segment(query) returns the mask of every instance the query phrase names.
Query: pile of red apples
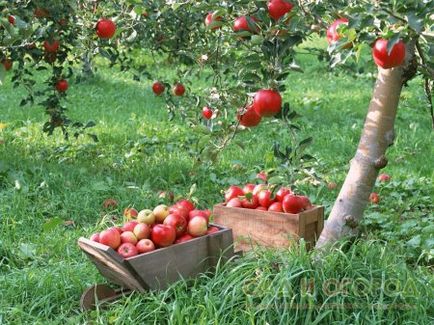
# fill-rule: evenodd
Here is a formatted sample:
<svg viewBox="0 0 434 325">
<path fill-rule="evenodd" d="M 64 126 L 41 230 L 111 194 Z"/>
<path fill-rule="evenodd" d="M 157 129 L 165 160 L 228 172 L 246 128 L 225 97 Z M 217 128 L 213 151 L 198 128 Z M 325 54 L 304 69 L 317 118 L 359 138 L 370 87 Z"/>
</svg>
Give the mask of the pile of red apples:
<svg viewBox="0 0 434 325">
<path fill-rule="evenodd" d="M 91 240 L 110 247 L 117 251 L 122 257 L 127 258 L 153 251 L 157 249 L 188 241 L 198 237 L 217 232 L 220 230 L 214 226 L 209 226 L 209 220 L 211 213 L 209 210 L 198 210 L 192 202 L 183 198 L 170 207 L 162 204 L 157 206 L 152 210 L 146 209 L 139 211 L 131 207 L 124 209 L 124 216 L 128 220 L 123 226 L 119 227 L 115 226 L 98 233 L 93 234 L 90 238 Z"/>
<path fill-rule="evenodd" d="M 253 209 L 265 211 L 280 212 L 295 214 L 314 208 L 307 196 L 301 195 L 296 195 L 289 187 L 281 187 L 274 193 L 272 186 L 264 184 L 246 184 L 243 188 L 233 185 L 228 188 L 225 193 L 225 203 L 226 207 Z"/>
</svg>

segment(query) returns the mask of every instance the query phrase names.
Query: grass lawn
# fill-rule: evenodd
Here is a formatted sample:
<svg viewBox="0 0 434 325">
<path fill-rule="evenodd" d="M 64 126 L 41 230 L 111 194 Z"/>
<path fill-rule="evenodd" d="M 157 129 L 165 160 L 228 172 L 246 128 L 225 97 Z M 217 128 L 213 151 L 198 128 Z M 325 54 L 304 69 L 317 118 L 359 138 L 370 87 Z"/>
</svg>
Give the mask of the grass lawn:
<svg viewBox="0 0 434 325">
<path fill-rule="evenodd" d="M 209 207 L 222 200 L 221 190 L 233 183 L 246 183 L 261 169 L 275 167 L 277 163 L 272 153 L 272 139 L 280 138 L 282 143 L 289 142 L 289 133 L 270 121 L 240 135 L 245 147 L 230 146 L 223 154 L 219 162 L 209 168 L 195 167 L 187 146 L 181 146 L 189 138 L 190 128 L 179 120 L 168 121 L 163 101 L 150 92 L 150 82 L 136 83 L 128 75 L 110 71 L 102 66 L 97 77 L 92 81 L 72 85 L 68 93 L 69 116 L 84 121 L 91 119 L 98 123 L 94 130 L 101 141 L 95 143 L 88 139 L 66 142 L 60 134 L 49 137 L 42 133 L 42 126 L 46 119 L 40 107 L 18 108 L 23 89 L 12 89 L 8 79 L 0 91 L 0 135 L 0 222 L 0 324 L 120 324 L 127 323 L 165 324 L 322 324 L 326 323 L 383 324 L 429 324 L 433 322 L 434 281 L 432 265 L 434 252 L 434 204 L 434 140 L 420 79 L 414 79 L 403 92 L 397 123 L 396 144 L 388 151 L 389 163 L 385 171 L 392 176 L 392 182 L 376 187 L 381 197 L 380 205 L 368 207 L 361 239 L 351 246 L 345 245 L 326 257 L 320 265 L 313 263 L 303 248 L 278 252 L 258 250 L 210 274 L 191 281 L 177 283 L 165 291 L 130 295 L 102 310 L 86 313 L 80 312 L 79 301 L 82 290 L 91 285 L 105 281 L 75 244 L 78 238 L 103 228 L 128 205 L 144 208 L 157 205 L 159 190 L 172 190 L 177 195 L 187 195 L 193 183 L 198 186 L 194 195 L 202 208 Z M 319 186 L 300 186 L 317 204 L 323 204 L 329 210 L 339 190 L 327 190 L 326 182 L 342 183 L 358 141 L 374 81 L 365 74 L 355 77 L 343 71 L 332 73 L 312 56 L 303 54 L 300 58 L 305 74 L 291 74 L 284 98 L 302 115 L 300 137 L 312 135 L 315 141 L 308 151 L 317 158 L 316 172 L 325 180 Z M 117 211 L 102 211 L 102 202 L 110 196 L 121 202 Z M 64 226 L 63 221 L 73 221 Z"/>
</svg>

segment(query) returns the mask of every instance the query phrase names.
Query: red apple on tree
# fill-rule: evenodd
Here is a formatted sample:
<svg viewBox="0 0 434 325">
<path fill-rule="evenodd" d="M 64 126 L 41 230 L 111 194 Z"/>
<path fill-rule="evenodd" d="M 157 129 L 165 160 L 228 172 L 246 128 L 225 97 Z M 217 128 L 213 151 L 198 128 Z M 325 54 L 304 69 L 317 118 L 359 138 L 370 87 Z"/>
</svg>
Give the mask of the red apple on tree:
<svg viewBox="0 0 434 325">
<path fill-rule="evenodd" d="M 348 25 L 349 22 L 348 19 L 344 18 L 340 18 L 336 20 L 328 27 L 327 32 L 327 40 L 329 44 L 332 44 L 338 41 L 342 36 L 342 35 L 338 33 L 339 26 L 342 24 Z"/>
<path fill-rule="evenodd" d="M 64 27 L 68 24 L 68 20 L 64 18 L 62 18 L 58 20 L 58 24 L 63 27 Z"/>
<path fill-rule="evenodd" d="M 406 53 L 406 47 L 405 43 L 401 40 L 394 44 L 389 54 L 388 49 L 388 40 L 384 39 L 378 39 L 375 43 L 373 48 L 372 53 L 375 63 L 383 69 L 387 69 L 399 66 L 404 62 Z"/>
<path fill-rule="evenodd" d="M 57 40 L 46 40 L 45 42 L 44 40 L 43 46 L 46 52 L 49 53 L 56 53 L 58 50 L 60 46 L 60 42 Z"/>
<path fill-rule="evenodd" d="M 177 96 L 183 96 L 185 92 L 185 88 L 183 84 L 179 83 L 178 83 L 174 86 L 173 91 L 174 95 Z"/>
<path fill-rule="evenodd" d="M 11 15 L 9 15 L 8 18 L 8 20 L 11 25 L 15 25 L 15 17 Z"/>
<path fill-rule="evenodd" d="M 212 118 L 213 112 L 211 108 L 207 106 L 203 107 L 202 111 L 202 115 L 204 119 L 208 120 Z"/>
<path fill-rule="evenodd" d="M 283 0 L 270 0 L 267 5 L 269 14 L 274 20 L 278 20 L 293 9 L 293 4 L 287 1 Z"/>
<path fill-rule="evenodd" d="M 121 244 L 121 240 L 119 232 L 114 228 L 110 228 L 106 230 L 101 232 L 99 236 L 99 241 L 100 243 L 108 246 L 116 250 L 119 246 Z"/>
<path fill-rule="evenodd" d="M 158 96 L 160 95 L 164 92 L 165 88 L 164 84 L 162 82 L 158 81 L 157 81 L 153 83 L 152 88 L 153 92 Z"/>
<path fill-rule="evenodd" d="M 139 253 L 146 253 L 155 250 L 155 246 L 153 242 L 149 239 L 141 239 L 136 245 L 136 247 Z"/>
<path fill-rule="evenodd" d="M 237 118 L 242 126 L 249 127 L 254 127 L 260 124 L 262 118 L 258 115 L 253 106 L 254 105 L 250 105 L 245 111 L 243 114 L 239 113 L 237 114 Z"/>
<path fill-rule="evenodd" d="M 96 32 L 99 38 L 104 39 L 109 39 L 113 37 L 116 31 L 116 25 L 112 20 L 103 18 L 98 21 L 96 25 Z"/>
<path fill-rule="evenodd" d="M 151 230 L 150 226 L 145 223 L 138 223 L 134 228 L 133 232 L 136 237 L 138 240 L 147 239 L 149 238 L 151 231 Z"/>
<path fill-rule="evenodd" d="M 1 62 L 4 67 L 6 71 L 8 71 L 12 68 L 13 64 L 13 61 L 9 59 L 3 59 Z"/>
<path fill-rule="evenodd" d="M 234 32 L 240 32 L 247 31 L 253 33 L 258 33 L 259 29 L 255 22 L 257 21 L 257 19 L 253 17 L 247 16 L 241 16 L 236 19 L 234 23 L 233 28 Z"/>
<path fill-rule="evenodd" d="M 168 225 L 170 225 L 174 227 L 176 232 L 176 237 L 179 237 L 185 233 L 187 228 L 187 223 L 186 219 L 178 214 L 169 214 L 165 219 L 163 223 L 163 224 Z"/>
<path fill-rule="evenodd" d="M 137 237 L 135 235 L 132 231 L 124 231 L 120 236 L 121 240 L 121 243 L 132 243 L 130 244 L 136 245 L 138 241 Z"/>
<path fill-rule="evenodd" d="M 208 229 L 207 221 L 202 217 L 196 216 L 191 219 L 188 224 L 188 232 L 191 236 L 195 237 L 199 237 L 205 235 Z"/>
<path fill-rule="evenodd" d="M 46 18 L 50 16 L 49 11 L 44 8 L 37 7 L 34 11 L 34 16 L 38 18 Z"/>
<path fill-rule="evenodd" d="M 158 224 L 157 224 L 152 228 L 151 235 L 151 239 L 154 243 L 156 245 L 160 247 L 165 247 L 169 246 L 173 244 L 176 238 L 176 231 L 174 227 L 170 225 Z"/>
<path fill-rule="evenodd" d="M 215 12 L 212 12 L 208 13 L 205 19 L 205 25 L 212 30 L 216 30 L 221 28 L 221 25 L 222 17 L 217 15 L 216 14 Z"/>
<path fill-rule="evenodd" d="M 273 116 L 280 112 L 282 104 L 282 98 L 279 92 L 275 90 L 271 89 L 262 89 L 257 92 L 254 97 L 253 106 L 257 114 L 262 117 L 266 117 Z"/>
<path fill-rule="evenodd" d="M 67 90 L 69 86 L 67 80 L 63 79 L 62 79 L 58 81 L 57 82 L 55 86 L 56 90 L 61 93 L 66 91 Z"/>
<path fill-rule="evenodd" d="M 121 244 L 117 250 L 117 251 L 122 257 L 127 258 L 135 256 L 138 254 L 138 250 L 134 244 L 130 243 L 124 243 L 122 244 Z"/>
</svg>

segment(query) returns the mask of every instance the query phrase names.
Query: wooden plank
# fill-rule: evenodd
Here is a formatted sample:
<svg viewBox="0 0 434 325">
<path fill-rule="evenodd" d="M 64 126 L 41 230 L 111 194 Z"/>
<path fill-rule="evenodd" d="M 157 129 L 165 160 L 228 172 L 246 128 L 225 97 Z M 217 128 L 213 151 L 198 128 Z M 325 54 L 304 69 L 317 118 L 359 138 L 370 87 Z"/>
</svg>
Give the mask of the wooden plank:
<svg viewBox="0 0 434 325">
<path fill-rule="evenodd" d="M 317 236 L 316 233 L 317 225 L 316 223 L 312 223 L 308 225 L 307 225 L 305 229 L 304 240 L 308 243 L 309 243 L 308 247 L 312 247 L 316 241 Z"/>
<path fill-rule="evenodd" d="M 306 218 L 300 217 L 299 219 L 297 235 L 300 237 L 298 238 L 306 238 Z"/>
<path fill-rule="evenodd" d="M 322 218 L 322 214 L 319 213 L 323 210 L 323 207 L 315 207 L 315 208 L 305 211 L 300 214 L 300 217 L 303 217 L 305 220 L 306 225 L 308 224 L 315 223 L 317 222 L 320 215 L 321 215 Z"/>
<path fill-rule="evenodd" d="M 221 257 L 222 262 L 225 262 L 234 256 L 233 234 L 231 229 L 224 229 L 224 231 L 216 233 L 210 234 L 208 237 L 208 251 L 209 267 L 213 267 L 217 265 Z"/>
<path fill-rule="evenodd" d="M 225 259 L 234 255 L 232 247 L 233 241 L 230 229 L 222 229 L 221 231 L 182 243 L 126 259 L 126 261 L 135 271 L 144 283 L 151 289 L 162 289 L 166 288 L 172 283 L 181 279 L 191 278 L 201 273 L 208 271 L 210 267 L 214 266 L 221 251 L 225 251 Z"/>
<path fill-rule="evenodd" d="M 119 285 L 132 290 L 137 290 L 141 292 L 145 292 L 146 285 L 138 278 L 133 269 L 131 269 L 124 259 L 111 248 L 93 241 L 91 241 L 85 238 L 80 238 L 77 243 L 83 251 L 87 254 L 89 258 L 95 265 L 102 275 L 111 281 Z"/>
<path fill-rule="evenodd" d="M 322 206 L 318 208 L 317 215 L 317 220 L 316 239 L 317 240 L 321 234 L 322 231 L 324 227 L 324 207 Z"/>
<path fill-rule="evenodd" d="M 215 223 L 232 228 L 235 241 L 235 250 L 240 249 L 244 251 L 252 249 L 254 245 L 279 248 L 280 247 L 288 247 L 294 244 L 294 242 L 305 235 L 307 226 L 312 224 L 315 229 L 317 224 L 318 219 L 323 217 L 323 207 L 315 207 L 299 214 L 292 214 L 272 212 L 249 209 L 235 208 L 226 207 L 221 204 L 217 204 L 214 208 L 213 214 Z M 311 231 L 311 225 L 308 230 Z"/>
</svg>

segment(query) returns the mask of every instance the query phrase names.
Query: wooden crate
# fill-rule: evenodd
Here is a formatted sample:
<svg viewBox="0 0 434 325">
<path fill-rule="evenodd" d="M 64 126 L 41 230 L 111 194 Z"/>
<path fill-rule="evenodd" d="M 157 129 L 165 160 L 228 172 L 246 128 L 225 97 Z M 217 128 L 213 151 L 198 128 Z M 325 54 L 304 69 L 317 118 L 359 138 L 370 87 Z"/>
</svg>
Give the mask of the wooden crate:
<svg viewBox="0 0 434 325">
<path fill-rule="evenodd" d="M 116 251 L 109 247 L 81 237 L 78 241 L 79 246 L 88 256 L 98 269 L 102 275 L 112 282 L 117 284 L 124 288 L 143 292 L 150 289 L 164 289 L 177 280 L 191 278 L 199 274 L 209 270 L 216 265 L 221 256 L 224 261 L 234 256 L 232 230 L 214 224 L 220 231 L 182 243 L 174 245 L 147 253 L 128 258 L 121 257 Z"/>
<path fill-rule="evenodd" d="M 234 237 L 235 250 L 249 251 L 256 245 L 277 248 L 284 248 L 289 246 L 300 238 L 304 238 L 308 242 L 308 246 L 312 247 L 322 231 L 324 223 L 324 207 L 320 206 L 316 206 L 309 210 L 296 214 L 273 212 L 250 209 L 226 207 L 222 204 L 214 205 L 213 214 L 215 223 L 232 229 Z"/>
</svg>

